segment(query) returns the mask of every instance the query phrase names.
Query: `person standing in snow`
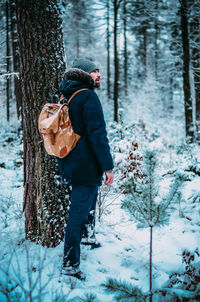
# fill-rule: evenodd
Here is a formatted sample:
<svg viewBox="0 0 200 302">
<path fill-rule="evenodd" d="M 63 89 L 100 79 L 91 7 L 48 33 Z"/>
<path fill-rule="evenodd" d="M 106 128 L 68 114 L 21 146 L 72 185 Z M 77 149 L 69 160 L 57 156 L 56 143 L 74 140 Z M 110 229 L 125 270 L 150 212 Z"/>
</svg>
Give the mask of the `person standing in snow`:
<svg viewBox="0 0 200 302">
<path fill-rule="evenodd" d="M 69 113 L 74 132 L 81 136 L 75 148 L 63 159 L 58 159 L 59 170 L 62 177 L 68 182 L 72 184 L 71 202 L 70 207 L 68 220 L 65 233 L 64 252 L 62 272 L 67 275 L 73 276 L 82 280 L 86 278 L 79 268 L 80 262 L 80 243 L 89 245 L 93 248 L 101 247 L 100 243 L 96 240 L 95 233 L 95 212 L 98 193 L 98 187 L 102 185 L 103 174 L 105 174 L 105 185 L 111 185 L 114 178 L 112 170 L 113 168 L 113 162 L 108 141 L 104 117 L 101 104 L 97 95 L 93 89 L 100 87 L 100 75 L 98 66 L 90 60 L 86 59 L 76 59 L 70 69 L 66 72 L 63 80 L 60 86 L 60 91 L 65 97 L 67 101 L 75 91 L 85 88 L 89 89 L 82 91 L 75 95 L 69 105 Z"/>
</svg>

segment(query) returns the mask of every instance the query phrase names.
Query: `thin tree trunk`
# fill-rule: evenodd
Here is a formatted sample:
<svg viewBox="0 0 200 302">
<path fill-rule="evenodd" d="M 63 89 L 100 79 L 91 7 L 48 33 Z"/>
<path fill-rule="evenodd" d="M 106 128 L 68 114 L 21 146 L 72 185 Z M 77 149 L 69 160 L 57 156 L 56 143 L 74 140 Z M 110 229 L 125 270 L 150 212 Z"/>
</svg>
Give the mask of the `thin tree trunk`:
<svg viewBox="0 0 200 302">
<path fill-rule="evenodd" d="M 169 79 L 169 96 L 170 98 L 169 101 L 168 107 L 171 111 L 173 108 L 173 87 L 174 83 L 173 80 L 173 76 L 174 75 L 170 74 Z"/>
<path fill-rule="evenodd" d="M 80 54 L 80 44 L 79 37 L 78 28 L 77 30 L 76 44 L 76 57 L 79 58 Z"/>
<path fill-rule="evenodd" d="M 24 198 L 25 226 L 26 238 L 44 245 L 53 247 L 60 243 L 64 236 L 65 220 L 67 211 L 68 199 L 64 185 L 59 180 L 57 173 L 57 168 L 56 161 L 44 152 L 43 145 L 39 143 L 41 140 L 37 127 L 39 114 L 44 104 L 48 102 L 55 102 L 60 80 L 64 72 L 65 66 L 63 60 L 63 45 L 60 12 L 58 1 L 38 0 L 15 0 L 16 6 L 16 12 L 19 42 L 20 64 L 20 71 L 22 82 L 22 117 L 23 131 L 24 153 Z"/>
<path fill-rule="evenodd" d="M 106 20 L 107 26 L 106 31 L 107 29 L 107 94 L 109 100 L 111 97 L 111 83 L 110 79 L 111 75 L 110 68 L 110 0 L 107 0 L 106 6 L 107 12 L 107 16 Z"/>
<path fill-rule="evenodd" d="M 181 6 L 181 24 L 182 36 L 183 58 L 183 85 L 184 95 L 185 117 L 185 126 L 186 136 L 188 140 L 188 142 L 192 142 L 194 137 L 194 128 L 193 124 L 192 107 L 191 87 L 190 86 L 190 49 L 189 40 L 188 25 L 187 4 L 187 0 L 180 0 Z"/>
<path fill-rule="evenodd" d="M 124 0 L 123 5 L 123 16 L 124 34 L 124 93 L 126 97 L 128 93 L 127 89 L 128 87 L 128 61 L 127 44 L 127 18 L 126 3 L 127 5 L 126 0 Z"/>
<path fill-rule="evenodd" d="M 10 119 L 10 74 L 9 76 L 10 70 L 10 49 L 9 32 L 9 8 L 8 1 L 6 1 L 6 69 L 7 73 L 6 82 L 6 92 L 7 116 L 7 121 L 11 120 Z"/>
<path fill-rule="evenodd" d="M 143 29 L 143 58 L 144 74 L 144 79 L 146 78 L 147 72 L 147 30 L 146 26 L 143 26 L 142 31 Z"/>
<path fill-rule="evenodd" d="M 119 67 L 118 48 L 118 8 L 118 1 L 116 0 L 113 1 L 114 9 L 114 121 L 118 122 L 118 106 L 119 88 Z"/>
<path fill-rule="evenodd" d="M 149 274 L 149 283 L 150 297 L 149 301 L 152 302 L 152 262 L 152 256 L 153 238 L 153 227 L 152 223 L 153 217 L 153 208 L 152 191 L 152 185 L 153 181 L 152 178 L 152 174 L 150 170 L 150 187 L 149 191 L 150 209 L 150 251 Z"/>
<path fill-rule="evenodd" d="M 15 4 L 14 0 L 10 0 L 10 15 L 11 25 L 10 32 L 11 30 L 12 48 L 13 66 L 13 70 L 16 74 L 17 73 L 19 72 L 19 49 L 17 33 L 17 29 L 15 15 Z M 19 119 L 21 115 L 22 97 L 21 82 L 19 76 L 15 75 L 14 76 L 14 92 L 16 100 L 17 118 Z"/>
<path fill-rule="evenodd" d="M 157 81 L 158 75 L 158 0 L 154 0 L 156 1 L 155 6 L 155 47 L 154 45 L 155 51 L 155 78 Z"/>
<path fill-rule="evenodd" d="M 198 16 L 197 18 L 193 18 L 191 23 L 190 25 L 192 41 L 191 49 L 193 50 L 191 52 L 192 66 L 194 78 L 195 99 L 196 110 L 196 116 L 197 136 L 197 141 L 200 145 L 200 47 L 199 49 L 200 41 L 200 22 Z"/>
<path fill-rule="evenodd" d="M 76 57 L 79 58 L 80 54 L 80 25 L 79 18 L 80 20 L 79 11 L 76 11 L 75 16 L 76 32 Z"/>
<path fill-rule="evenodd" d="M 153 226 L 150 226 L 150 260 L 149 267 L 150 265 L 149 281 L 150 297 L 149 301 L 152 302 L 153 297 L 152 296 L 152 262 L 153 264 L 152 260 L 153 262 L 152 258 L 153 244 Z"/>
</svg>

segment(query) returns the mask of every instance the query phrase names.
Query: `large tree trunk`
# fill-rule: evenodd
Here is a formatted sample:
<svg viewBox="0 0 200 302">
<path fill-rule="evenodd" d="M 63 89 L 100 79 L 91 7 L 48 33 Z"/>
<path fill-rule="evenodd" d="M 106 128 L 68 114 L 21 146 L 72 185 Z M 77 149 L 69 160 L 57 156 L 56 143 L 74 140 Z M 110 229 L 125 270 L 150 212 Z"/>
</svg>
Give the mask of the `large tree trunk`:
<svg viewBox="0 0 200 302">
<path fill-rule="evenodd" d="M 54 102 L 56 93 L 65 67 L 63 60 L 63 42 L 60 13 L 58 1 L 40 0 L 15 0 L 19 41 L 20 61 L 20 71 L 23 97 L 22 102 L 23 139 L 24 143 L 24 198 L 25 226 L 26 238 L 50 247 L 56 246 L 64 236 L 64 227 L 68 201 L 64 186 L 61 183 L 57 174 L 57 167 L 55 159 L 51 157 L 44 152 L 43 145 L 39 143 L 41 139 L 39 135 L 37 122 L 39 114 L 43 106 L 47 102 Z"/>
<path fill-rule="evenodd" d="M 194 128 L 193 124 L 192 107 L 191 87 L 190 86 L 190 47 L 189 43 L 188 24 L 188 17 L 187 4 L 187 0 L 180 0 L 181 6 L 181 24 L 182 36 L 183 58 L 183 86 L 184 94 L 185 116 L 185 129 L 187 138 L 189 142 L 192 142 L 194 137 Z"/>
</svg>

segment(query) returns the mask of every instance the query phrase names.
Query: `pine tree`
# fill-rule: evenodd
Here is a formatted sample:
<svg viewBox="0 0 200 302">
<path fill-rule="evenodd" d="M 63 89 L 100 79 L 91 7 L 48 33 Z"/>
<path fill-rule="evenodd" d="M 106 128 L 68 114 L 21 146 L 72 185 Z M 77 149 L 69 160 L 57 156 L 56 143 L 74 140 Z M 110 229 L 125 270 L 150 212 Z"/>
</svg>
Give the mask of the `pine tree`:
<svg viewBox="0 0 200 302">
<path fill-rule="evenodd" d="M 192 98 L 191 91 L 190 70 L 191 59 L 190 52 L 189 27 L 188 29 L 188 4 L 187 0 L 178 0 L 180 1 L 181 21 L 182 43 L 183 53 L 183 87 L 184 95 L 185 117 L 185 129 L 186 137 L 188 138 L 188 142 L 192 142 L 194 138 L 194 135 L 193 114 Z"/>
<path fill-rule="evenodd" d="M 11 68 L 10 55 L 10 22 L 9 9 L 9 5 L 8 1 L 6 1 L 5 6 L 6 24 L 6 69 L 7 73 L 6 88 L 6 92 L 7 116 L 7 121 L 11 120 L 10 119 L 10 77 L 9 75 L 11 71 L 10 68 Z"/>
<path fill-rule="evenodd" d="M 23 96 L 22 109 L 23 139 L 24 145 L 24 198 L 25 226 L 26 238 L 44 245 L 53 247 L 60 243 L 64 236 L 65 223 L 68 201 L 68 197 L 64 186 L 59 180 L 57 169 L 56 160 L 45 153 L 41 141 L 38 130 L 38 117 L 44 103 L 57 101 L 58 94 L 58 87 L 65 68 L 63 57 L 62 22 L 60 15 L 60 8 L 57 1 L 39 0 L 15 0 L 19 41 L 20 69 Z"/>
<path fill-rule="evenodd" d="M 94 35 L 94 31 L 95 27 L 94 22 L 94 15 L 92 12 L 92 7 L 93 1 L 91 0 L 86 1 L 82 0 L 64 0 L 63 2 L 65 6 L 65 11 L 64 15 L 63 22 L 64 37 L 67 37 L 66 40 L 64 39 L 65 48 L 68 61 L 67 63 L 71 64 L 72 61 L 77 57 L 89 57 L 88 52 L 85 56 L 85 49 L 92 45 L 96 39 L 96 35 Z"/>
<path fill-rule="evenodd" d="M 108 292 L 115 293 L 115 297 L 116 301 L 136 302 L 146 302 L 148 298 L 148 294 L 144 294 L 137 286 L 135 286 L 132 284 L 125 281 L 118 280 L 110 278 L 108 278 L 105 283 L 102 284 L 102 286 L 104 286 Z"/>
<path fill-rule="evenodd" d="M 124 47 L 123 51 L 124 57 L 124 95 L 127 96 L 128 94 L 128 54 L 127 37 L 127 0 L 124 0 L 123 3 L 123 29 Z"/>
<path fill-rule="evenodd" d="M 110 59 L 110 26 L 110 0 L 106 0 L 106 36 L 107 46 L 106 44 L 107 52 L 107 96 L 109 100 L 111 97 L 111 76 Z"/>
<path fill-rule="evenodd" d="M 15 73 L 14 78 L 14 92 L 16 100 L 17 119 L 18 118 L 19 119 L 21 115 L 22 98 L 22 94 L 21 83 L 19 78 L 20 77 L 15 74 L 18 73 L 19 73 L 19 48 L 17 34 L 17 27 L 15 13 L 15 1 L 13 0 L 9 0 L 10 18 L 10 29 L 11 33 L 12 49 L 12 54 L 13 72 Z"/>
<path fill-rule="evenodd" d="M 152 301 L 152 267 L 153 259 L 152 261 L 153 249 L 153 228 L 157 226 L 161 226 L 167 224 L 169 220 L 169 206 L 177 191 L 179 184 L 179 180 L 178 176 L 165 199 L 159 195 L 158 177 L 156 173 L 157 160 L 155 151 L 151 151 L 147 150 L 144 154 L 143 159 L 143 176 L 138 178 L 133 176 L 133 173 L 129 173 L 123 183 L 122 188 L 124 189 L 125 197 L 122 203 L 122 208 L 127 210 L 134 218 L 137 222 L 138 228 L 144 228 L 148 227 L 150 230 L 150 248 L 149 253 L 150 257 L 149 262 L 149 279 L 150 301 Z"/>
<path fill-rule="evenodd" d="M 114 91 L 113 95 L 114 101 L 114 121 L 118 122 L 118 105 L 119 91 L 119 87 L 120 69 L 119 63 L 118 44 L 118 32 L 119 14 L 119 10 L 121 2 L 121 0 L 112 0 L 113 5 L 114 23 L 114 27 L 113 31 L 114 31 L 113 35 L 114 51 Z"/>
<path fill-rule="evenodd" d="M 0 105 L 5 107 L 7 121 L 10 120 L 12 104 L 11 100 L 14 94 L 16 100 L 17 118 L 19 118 L 21 114 L 20 112 L 21 108 L 21 87 L 19 77 L 18 75 L 19 71 L 19 53 L 18 44 L 16 23 L 15 10 L 15 5 L 14 0 L 6 0 L 0 2 L 0 55 L 1 53 L 0 76 L 1 76 L 0 81 L 1 89 L 3 90 L 5 89 L 6 102 L 6 106 L 3 104 Z M 4 101 L 4 98 L 1 98 L 1 101 Z M 12 88 L 14 83 L 14 89 Z"/>
<path fill-rule="evenodd" d="M 139 1 L 133 1 L 133 3 L 127 8 L 129 8 L 130 20 L 130 30 L 132 34 L 136 37 L 137 41 L 137 45 L 135 45 L 136 53 L 137 59 L 138 57 L 137 77 L 142 80 L 146 78 L 147 70 L 147 29 L 149 26 L 149 16 L 148 16 L 145 2 L 143 0 Z"/>
<path fill-rule="evenodd" d="M 200 144 L 200 46 L 199 48 L 200 42 L 200 2 L 197 0 L 187 0 L 189 1 L 189 5 L 188 9 L 189 13 L 189 24 L 190 38 L 191 60 L 192 69 L 193 77 L 194 92 L 195 96 L 194 95 L 195 103 L 196 125 L 197 131 L 196 138 L 198 143 Z"/>
</svg>

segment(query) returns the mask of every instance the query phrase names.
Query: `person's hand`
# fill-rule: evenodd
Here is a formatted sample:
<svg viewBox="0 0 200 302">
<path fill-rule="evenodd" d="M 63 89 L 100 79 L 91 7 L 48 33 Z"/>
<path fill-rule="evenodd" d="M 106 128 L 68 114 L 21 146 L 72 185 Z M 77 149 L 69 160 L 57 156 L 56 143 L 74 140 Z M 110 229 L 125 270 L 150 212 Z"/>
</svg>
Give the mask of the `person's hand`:
<svg viewBox="0 0 200 302">
<path fill-rule="evenodd" d="M 108 186 L 112 184 L 114 179 L 114 175 L 113 172 L 105 172 L 106 179 L 105 180 L 104 184 Z"/>
</svg>

